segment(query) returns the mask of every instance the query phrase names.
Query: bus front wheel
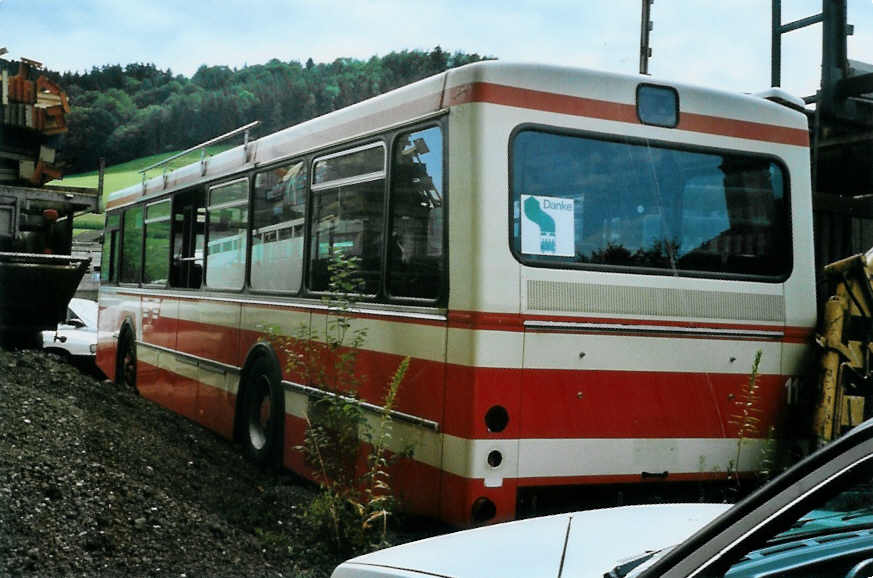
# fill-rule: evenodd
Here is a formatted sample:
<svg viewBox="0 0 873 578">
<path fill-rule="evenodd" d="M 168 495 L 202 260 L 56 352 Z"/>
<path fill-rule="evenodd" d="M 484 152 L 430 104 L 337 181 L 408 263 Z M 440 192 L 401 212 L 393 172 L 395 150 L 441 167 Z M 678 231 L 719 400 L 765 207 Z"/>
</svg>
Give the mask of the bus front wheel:
<svg viewBox="0 0 873 578">
<path fill-rule="evenodd" d="M 284 394 L 280 378 L 273 364 L 264 356 L 254 361 L 245 378 L 241 408 L 242 412 L 242 439 L 246 456 L 256 463 L 266 466 L 279 466 L 283 442 L 284 422 Z"/>
</svg>

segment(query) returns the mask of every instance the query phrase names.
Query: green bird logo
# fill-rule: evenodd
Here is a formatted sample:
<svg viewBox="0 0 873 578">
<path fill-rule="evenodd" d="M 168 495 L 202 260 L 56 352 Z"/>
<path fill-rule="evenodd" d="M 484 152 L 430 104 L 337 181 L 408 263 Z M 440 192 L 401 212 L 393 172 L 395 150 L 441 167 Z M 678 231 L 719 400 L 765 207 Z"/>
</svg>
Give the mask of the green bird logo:
<svg viewBox="0 0 873 578">
<path fill-rule="evenodd" d="M 556 249 L 556 244 L 555 235 L 556 227 L 554 219 L 543 210 L 538 200 L 531 196 L 524 201 L 524 212 L 527 218 L 534 222 L 540 228 L 540 250 L 544 253 L 555 253 Z"/>
</svg>

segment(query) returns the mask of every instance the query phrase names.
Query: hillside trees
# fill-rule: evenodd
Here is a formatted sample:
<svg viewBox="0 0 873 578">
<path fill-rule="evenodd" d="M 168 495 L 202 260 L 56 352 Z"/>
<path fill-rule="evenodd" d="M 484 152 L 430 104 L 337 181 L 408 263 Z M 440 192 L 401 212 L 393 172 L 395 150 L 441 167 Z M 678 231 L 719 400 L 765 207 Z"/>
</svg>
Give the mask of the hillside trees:
<svg viewBox="0 0 873 578">
<path fill-rule="evenodd" d="M 310 58 L 303 64 L 272 59 L 268 63 L 235 69 L 224 66 L 201 66 L 190 79 L 145 63 L 96 67 L 85 73 L 48 73 L 67 91 L 73 108 L 68 118 L 69 127 L 64 154 L 70 166 L 68 172 L 93 171 L 101 155 L 111 164 L 123 162 L 137 157 L 186 148 L 255 120 L 262 121 L 257 134 L 263 135 L 349 105 L 447 69 L 483 59 L 479 54 L 447 53 L 438 46 L 430 51 L 406 50 L 364 60 L 340 58 L 330 63 L 316 63 Z"/>
</svg>

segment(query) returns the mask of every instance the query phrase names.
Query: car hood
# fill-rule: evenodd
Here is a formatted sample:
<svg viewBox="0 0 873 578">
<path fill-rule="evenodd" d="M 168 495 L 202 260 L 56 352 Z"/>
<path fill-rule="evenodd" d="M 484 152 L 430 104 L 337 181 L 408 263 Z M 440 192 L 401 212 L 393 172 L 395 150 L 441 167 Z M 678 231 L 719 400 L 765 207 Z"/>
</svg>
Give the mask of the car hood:
<svg viewBox="0 0 873 578">
<path fill-rule="evenodd" d="M 645 505 L 584 511 L 517 521 L 444 535 L 371 553 L 349 560 L 336 569 L 332 578 L 347 578 L 353 576 L 408 576 L 427 575 L 452 578 L 493 576 L 558 577 L 601 577 L 623 560 L 650 551 L 658 550 L 677 544 L 729 508 L 729 504 L 671 504 L 667 505 Z"/>
<path fill-rule="evenodd" d="M 67 306 L 86 324 L 87 327 L 96 329 L 98 316 L 98 306 L 97 302 L 90 300 L 78 298 L 72 298 Z"/>
</svg>

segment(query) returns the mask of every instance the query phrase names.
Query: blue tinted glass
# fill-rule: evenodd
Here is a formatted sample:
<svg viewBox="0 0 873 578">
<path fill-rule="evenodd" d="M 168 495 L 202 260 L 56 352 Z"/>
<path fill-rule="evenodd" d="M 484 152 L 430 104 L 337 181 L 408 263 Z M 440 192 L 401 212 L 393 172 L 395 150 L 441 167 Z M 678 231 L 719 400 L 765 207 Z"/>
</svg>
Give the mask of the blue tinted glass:
<svg viewBox="0 0 873 578">
<path fill-rule="evenodd" d="M 675 127 L 678 123 L 678 96 L 674 89 L 666 87 L 660 87 L 648 85 L 639 85 L 637 93 L 637 108 L 640 121 L 645 124 L 668 127 Z"/>
<path fill-rule="evenodd" d="M 527 130 L 517 133 L 512 145 L 513 247 L 524 262 L 546 265 L 591 265 L 667 271 L 780 277 L 788 273 L 792 262 L 782 166 L 766 158 L 682 150 L 633 142 L 620 142 Z"/>
</svg>

